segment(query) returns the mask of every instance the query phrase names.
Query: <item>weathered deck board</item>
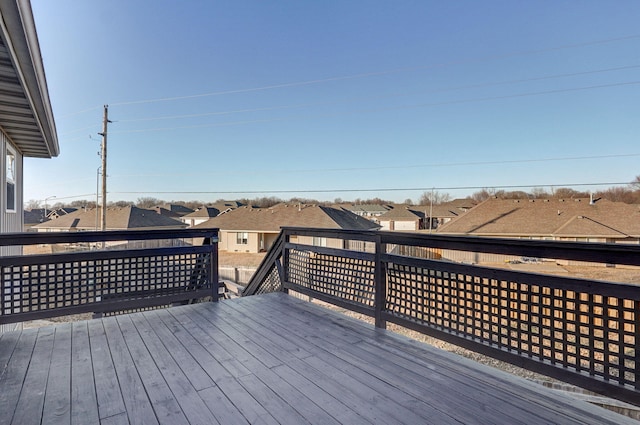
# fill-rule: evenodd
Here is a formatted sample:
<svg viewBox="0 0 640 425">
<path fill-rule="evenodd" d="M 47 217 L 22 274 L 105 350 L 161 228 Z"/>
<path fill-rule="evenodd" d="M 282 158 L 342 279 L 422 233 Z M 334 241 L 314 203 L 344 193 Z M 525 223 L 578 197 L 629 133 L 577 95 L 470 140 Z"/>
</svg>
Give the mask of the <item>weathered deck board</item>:
<svg viewBox="0 0 640 425">
<path fill-rule="evenodd" d="M 99 321 L 103 324 L 108 342 L 111 355 L 118 380 L 116 388 L 120 389 L 126 408 L 128 419 L 131 425 L 147 424 L 154 425 L 158 424 L 151 402 L 145 391 L 144 385 L 135 367 L 135 364 L 127 347 L 115 317 L 111 317 Z"/>
<path fill-rule="evenodd" d="M 71 420 L 71 334 L 72 327 L 71 324 L 64 324 L 56 327 L 55 332 L 53 351 L 51 363 L 54 367 L 49 368 L 49 374 L 46 389 L 44 409 L 42 422 L 53 425 L 60 424 L 69 424 Z"/>
<path fill-rule="evenodd" d="M 71 356 L 71 424 L 99 424 L 99 416 L 93 369 L 87 322 L 79 322 L 72 325 Z"/>
<path fill-rule="evenodd" d="M 440 409 L 433 402 L 428 404 L 427 394 L 434 391 L 440 394 L 440 383 L 433 389 L 434 382 L 428 380 L 424 386 L 418 384 L 424 380 L 423 375 L 417 375 L 412 371 L 403 370 L 392 364 L 380 364 L 380 359 L 366 359 L 358 353 L 351 355 L 346 351 L 362 342 L 361 338 L 352 332 L 342 335 L 339 327 L 334 333 L 320 332 L 310 337 L 304 323 L 320 320 L 321 316 L 313 317 L 293 311 L 283 314 L 291 316 L 286 329 L 293 334 L 295 338 L 308 339 L 309 344 L 315 345 L 316 356 L 304 360 L 307 364 L 325 373 L 329 373 L 332 378 L 339 382 L 348 384 L 352 388 L 360 388 L 359 393 L 367 396 L 366 402 L 375 405 L 377 409 L 382 411 L 383 422 L 404 423 L 456 423 L 456 416 L 460 416 L 459 400 L 448 400 L 440 395 L 432 399 L 442 405 Z M 255 320 L 268 320 L 267 316 L 257 316 Z M 272 318 L 277 322 L 282 322 L 282 318 Z M 407 393 L 413 389 L 414 395 Z M 270 312 L 267 308 L 261 311 Z M 249 309 L 245 314 L 251 314 Z M 336 341 L 342 339 L 342 344 Z"/>
<path fill-rule="evenodd" d="M 12 348 L 4 351 L 0 368 L 0 413 L 0 424 L 10 424 L 15 413 L 15 409 L 18 402 L 33 350 L 37 336 L 37 330 L 28 330 L 20 333 L 12 332 L 4 335 L 0 341 L 1 348 L 4 348 L 4 344 Z"/>
<path fill-rule="evenodd" d="M 90 321 L 88 324 L 89 335 L 91 343 L 91 350 L 92 362 L 94 366 L 94 373 L 97 399 L 99 408 L 99 415 L 101 420 L 110 417 L 120 415 L 126 412 L 126 408 L 118 385 L 116 385 L 117 378 L 102 321 Z"/>
<path fill-rule="evenodd" d="M 39 420 L 43 410 L 45 393 L 44 389 L 47 387 L 47 381 L 53 348 L 55 328 L 47 328 L 40 332 L 35 344 L 25 378 L 22 384 L 22 390 L 16 408 L 14 415 L 14 420 L 18 423 L 33 423 L 37 420 Z"/>
<path fill-rule="evenodd" d="M 0 424 L 219 424 L 335 423 L 350 424 L 405 423 L 446 424 L 477 423 L 638 424 L 632 420 L 524 380 L 360 322 L 324 308 L 279 293 L 219 302 L 193 305 L 0 335 Z"/>
<path fill-rule="evenodd" d="M 189 423 L 185 415 L 178 402 L 178 397 L 173 394 L 162 372 L 155 363 L 153 358 L 146 346 L 138 330 L 131 319 L 132 316 L 120 316 L 116 318 L 123 335 L 126 344 L 130 352 L 137 371 L 143 383 L 145 390 L 153 408 L 155 415 L 159 423 L 168 425 L 173 424 L 177 425 Z M 174 371 L 167 371 L 168 378 L 171 378 L 172 373 L 177 373 Z M 144 421 L 144 417 L 136 420 Z"/>
</svg>

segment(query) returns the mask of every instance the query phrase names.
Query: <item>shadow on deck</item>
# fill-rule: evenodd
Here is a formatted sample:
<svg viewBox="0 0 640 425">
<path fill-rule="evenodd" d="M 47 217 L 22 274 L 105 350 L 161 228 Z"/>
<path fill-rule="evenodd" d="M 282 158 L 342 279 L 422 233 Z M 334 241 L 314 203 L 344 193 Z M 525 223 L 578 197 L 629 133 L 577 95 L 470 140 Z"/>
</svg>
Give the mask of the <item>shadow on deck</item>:
<svg viewBox="0 0 640 425">
<path fill-rule="evenodd" d="M 213 303 L 205 303 L 0 334 L 0 424 L 45 424 L 69 423 L 135 424 L 329 423 L 450 424 L 489 423 L 638 424 L 633 420 L 460 357 L 371 326 L 280 292 Z"/>
</svg>

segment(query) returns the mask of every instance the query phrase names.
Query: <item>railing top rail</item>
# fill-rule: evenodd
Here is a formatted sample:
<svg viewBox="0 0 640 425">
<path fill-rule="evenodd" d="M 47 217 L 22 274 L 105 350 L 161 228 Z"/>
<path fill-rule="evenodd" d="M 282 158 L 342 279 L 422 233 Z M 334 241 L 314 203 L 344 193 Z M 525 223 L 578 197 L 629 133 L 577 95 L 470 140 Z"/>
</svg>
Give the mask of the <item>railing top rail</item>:
<svg viewBox="0 0 640 425">
<path fill-rule="evenodd" d="M 0 246 L 30 245 L 39 244 L 89 242 L 94 242 L 128 240 L 142 240 L 192 238 L 205 238 L 210 237 L 217 238 L 218 234 L 218 229 L 152 229 L 150 230 L 121 230 L 99 231 L 65 232 L 33 232 L 0 234 Z"/>
<path fill-rule="evenodd" d="M 341 229 L 313 228 L 303 227 L 282 227 L 282 231 L 287 235 L 308 236 L 315 236 L 317 235 L 322 237 L 355 240 L 369 241 L 374 242 L 377 238 L 378 231 L 359 230 Z"/>
<path fill-rule="evenodd" d="M 374 241 L 379 238 L 381 243 L 456 250 L 460 251 L 510 255 L 529 257 L 573 260 L 590 262 L 632 265 L 640 266 L 640 245 L 603 243 L 536 240 L 516 239 L 470 236 L 394 232 L 390 231 L 359 231 L 335 229 L 321 229 L 284 227 L 283 231 L 290 235 L 316 236 L 343 239 Z"/>
</svg>

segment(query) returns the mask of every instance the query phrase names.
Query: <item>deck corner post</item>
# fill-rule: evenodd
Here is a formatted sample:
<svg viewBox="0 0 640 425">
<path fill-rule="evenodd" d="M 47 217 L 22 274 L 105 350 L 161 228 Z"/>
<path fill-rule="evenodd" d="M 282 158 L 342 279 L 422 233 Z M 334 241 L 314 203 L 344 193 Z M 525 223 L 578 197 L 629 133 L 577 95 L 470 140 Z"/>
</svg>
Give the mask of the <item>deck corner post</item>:
<svg viewBox="0 0 640 425">
<path fill-rule="evenodd" d="M 635 330 L 634 341 L 635 345 L 634 345 L 636 357 L 634 363 L 634 384 L 635 390 L 640 392 L 640 360 L 638 360 L 638 353 L 640 353 L 640 326 L 636 325 Z M 638 323 L 640 320 L 637 315 L 640 310 L 640 300 L 636 300 L 635 312 L 636 312 L 635 322 Z"/>
<path fill-rule="evenodd" d="M 386 329 L 386 321 L 383 317 L 383 311 L 385 307 L 386 295 L 386 287 L 384 273 L 384 269 L 381 258 L 383 250 L 386 250 L 386 244 L 383 244 L 381 240 L 381 236 L 376 234 L 375 247 L 374 282 L 375 295 L 374 302 L 375 327 L 379 328 Z"/>
<path fill-rule="evenodd" d="M 289 292 L 285 285 L 285 282 L 288 282 L 289 276 L 288 277 L 289 263 L 289 251 L 287 246 L 290 242 L 290 235 L 287 230 L 283 229 L 284 242 L 282 247 L 282 251 L 281 255 L 282 261 L 280 277 L 281 277 L 282 292 L 288 294 Z"/>
<path fill-rule="evenodd" d="M 210 244 L 210 250 L 209 254 L 210 258 L 209 265 L 209 275 L 211 279 L 212 295 L 212 301 L 215 302 L 219 301 L 220 296 L 219 291 L 220 283 L 219 278 L 218 255 L 218 240 L 217 236 L 214 236 L 204 239 L 204 244 Z"/>
</svg>

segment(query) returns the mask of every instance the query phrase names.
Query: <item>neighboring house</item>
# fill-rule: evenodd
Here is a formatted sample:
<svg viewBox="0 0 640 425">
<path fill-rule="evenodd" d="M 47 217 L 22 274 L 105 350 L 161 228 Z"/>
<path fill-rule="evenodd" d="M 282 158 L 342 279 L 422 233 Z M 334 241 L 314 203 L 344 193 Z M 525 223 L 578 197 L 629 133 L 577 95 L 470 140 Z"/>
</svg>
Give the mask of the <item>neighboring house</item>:
<svg viewBox="0 0 640 425">
<path fill-rule="evenodd" d="M 371 219 L 376 218 L 386 213 L 394 207 L 389 205 L 369 204 L 341 204 L 336 206 L 337 207 L 343 208 L 359 216 Z"/>
<path fill-rule="evenodd" d="M 163 216 L 152 210 L 143 209 L 133 206 L 118 208 L 107 208 L 106 215 L 106 230 L 139 230 L 162 229 L 173 229 L 186 228 L 185 224 L 177 220 Z M 33 226 L 32 229 L 41 232 L 86 231 L 96 230 L 100 228 L 101 211 L 94 209 L 88 210 L 79 210 L 52 220 Z"/>
<path fill-rule="evenodd" d="M 50 158 L 59 155 L 59 148 L 53 116 L 32 11 L 28 1 L 4 0 L 0 2 L 0 77 L 1 81 L 0 96 L 0 184 L 2 188 L 0 199 L 0 232 L 22 232 L 24 227 L 23 206 L 23 158 L 27 157 Z M 0 248 L 0 254 L 17 253 L 15 248 Z"/>
<path fill-rule="evenodd" d="M 396 206 L 396 207 L 382 215 L 376 218 L 381 227 L 381 230 L 398 231 L 414 231 L 426 229 L 428 228 L 428 216 L 426 216 L 424 211 L 417 210 L 407 206 Z"/>
<path fill-rule="evenodd" d="M 298 227 L 365 230 L 376 230 L 379 226 L 368 220 L 343 209 L 324 206 L 297 204 L 280 204 L 270 208 L 257 208 L 246 206 L 240 207 L 211 219 L 195 227 L 220 228 L 219 249 L 231 252 L 260 252 L 268 250 L 277 238 L 282 227 Z M 299 238 L 298 242 L 323 246 L 343 247 L 334 241 Z"/>
<path fill-rule="evenodd" d="M 41 208 L 37 208 L 35 209 L 25 210 L 23 214 L 23 231 L 30 231 L 33 226 L 44 222 L 49 220 L 45 214 L 45 209 Z"/>
<path fill-rule="evenodd" d="M 179 219 L 180 215 L 175 212 L 172 211 L 163 207 L 157 206 L 150 209 L 150 210 L 154 211 L 159 214 L 163 216 L 175 219 Z"/>
<path fill-rule="evenodd" d="M 52 210 L 47 210 L 46 216 L 50 219 L 55 219 L 73 212 L 77 211 L 77 208 L 67 207 L 63 207 L 65 208 L 59 208 Z"/>
<path fill-rule="evenodd" d="M 219 201 L 209 205 L 210 206 L 215 208 L 221 211 L 221 214 L 222 212 L 237 208 L 246 205 L 238 201 Z"/>
<path fill-rule="evenodd" d="M 531 200 L 497 199 L 493 198 L 485 201 L 438 229 L 437 234 L 547 240 L 614 243 L 640 244 L 640 206 L 610 201 L 602 199 L 594 201 L 587 199 L 539 199 Z M 474 263 L 485 259 L 473 259 Z M 446 256 L 451 260 L 459 257 Z"/>
<path fill-rule="evenodd" d="M 459 215 L 470 210 L 472 208 L 478 204 L 478 202 L 472 199 L 468 198 L 459 198 L 454 200 L 438 204 L 440 206 L 445 207 L 455 212 Z"/>
<path fill-rule="evenodd" d="M 431 231 L 447 223 L 472 208 L 477 203 L 469 199 L 456 199 L 456 200 L 444 203 L 433 205 L 420 205 L 416 206 L 398 205 L 381 216 L 377 217 L 376 221 L 382 226 L 382 230 L 403 231 Z"/>
<path fill-rule="evenodd" d="M 221 213 L 219 209 L 212 207 L 208 207 L 204 206 L 197 209 L 193 212 L 189 214 L 183 216 L 178 219 L 187 225 L 187 226 L 192 227 L 205 222 L 208 220 L 217 216 Z"/>
<path fill-rule="evenodd" d="M 431 229 L 436 229 L 468 211 L 476 204 L 474 201 L 464 200 L 458 200 L 435 205 L 412 206 L 411 209 L 415 211 L 422 211 L 428 222 L 431 222 Z M 427 222 L 426 229 L 430 228 Z"/>
<path fill-rule="evenodd" d="M 166 204 L 158 206 L 151 208 L 157 211 L 155 212 L 159 212 L 158 209 L 162 209 L 167 210 L 179 217 L 192 213 L 194 210 L 185 206 L 178 204 Z"/>
</svg>

